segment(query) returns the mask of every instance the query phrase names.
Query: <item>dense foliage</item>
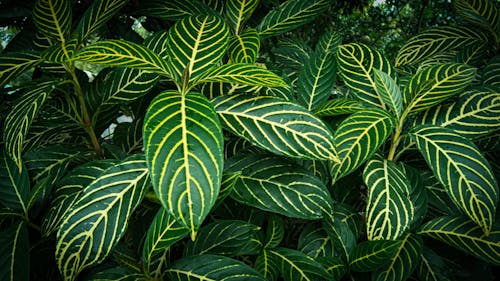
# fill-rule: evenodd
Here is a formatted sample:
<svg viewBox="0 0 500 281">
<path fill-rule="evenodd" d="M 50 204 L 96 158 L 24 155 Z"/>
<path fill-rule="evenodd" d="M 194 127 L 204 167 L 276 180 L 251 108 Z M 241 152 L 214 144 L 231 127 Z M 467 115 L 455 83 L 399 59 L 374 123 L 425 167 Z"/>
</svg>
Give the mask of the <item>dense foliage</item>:
<svg viewBox="0 0 500 281">
<path fill-rule="evenodd" d="M 499 187 L 500 71 L 500 18 L 495 0 L 453 0 L 453 9 L 441 9 L 437 18 L 427 13 L 447 1 L 422 1 L 419 8 L 410 0 L 399 6 L 390 1 L 374 8 L 362 1 L 306 0 L 269 1 L 247 0 L 149 0 L 145 1 L 105 0 L 86 1 L 38 0 L 32 5 L 20 3 L 7 20 L 3 35 L 16 34 L 0 55 L 0 128 L 0 280 L 456 280 L 492 280 L 492 267 L 500 265 Z M 417 18 L 407 14 L 409 9 L 420 9 Z M 366 18 L 354 26 L 361 14 Z"/>
</svg>

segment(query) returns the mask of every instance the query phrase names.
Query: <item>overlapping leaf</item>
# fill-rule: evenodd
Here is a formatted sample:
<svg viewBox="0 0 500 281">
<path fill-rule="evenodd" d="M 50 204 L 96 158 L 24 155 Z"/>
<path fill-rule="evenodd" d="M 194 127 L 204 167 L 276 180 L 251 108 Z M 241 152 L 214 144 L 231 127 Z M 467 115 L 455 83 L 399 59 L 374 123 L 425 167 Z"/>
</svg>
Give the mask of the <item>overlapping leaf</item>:
<svg viewBox="0 0 500 281">
<path fill-rule="evenodd" d="M 336 252 L 338 257 L 340 257 L 342 261 L 346 263 L 351 260 L 353 252 L 356 246 L 356 237 L 353 231 L 347 223 L 337 216 L 330 216 L 325 217 L 322 224 L 324 229 L 327 233 L 332 241 Z"/>
<path fill-rule="evenodd" d="M 32 68 L 36 66 L 42 62 L 41 57 L 38 53 L 18 52 L 12 52 L 4 54 L 0 57 L 0 86 L 2 87 L 10 81 L 19 75 Z"/>
<path fill-rule="evenodd" d="M 107 22 L 110 18 L 116 14 L 118 10 L 122 8 L 127 2 L 127 0 L 102 0 L 98 1 L 93 1 L 89 8 L 85 12 L 81 18 L 75 31 L 78 39 L 80 43 L 84 41 L 88 36 L 96 31 Z"/>
<path fill-rule="evenodd" d="M 491 59 L 484 68 L 482 72 L 482 83 L 492 85 L 496 86 L 500 85 L 500 55 L 498 55 Z"/>
<path fill-rule="evenodd" d="M 500 23 L 500 19 L 499 12 L 497 6 L 494 1 L 488 0 L 456 0 L 453 2 L 456 12 L 468 21 L 479 25 L 487 28 L 491 26 L 491 30 L 496 31 Z"/>
<path fill-rule="evenodd" d="M 285 235 L 285 224 L 283 218 L 282 220 L 279 216 L 272 214 L 274 215 L 269 216 L 268 218 L 266 234 L 265 242 L 264 243 L 263 248 L 273 248 L 278 246 L 282 241 Z"/>
<path fill-rule="evenodd" d="M 309 60 L 313 52 L 310 46 L 308 46 L 305 42 L 297 40 L 291 39 L 283 39 L 278 42 L 277 46 L 272 49 L 272 53 L 275 61 L 279 67 L 286 69 L 290 69 L 297 70 L 301 68 L 305 62 Z"/>
<path fill-rule="evenodd" d="M 190 229 L 193 239 L 197 230 L 215 202 L 219 192 L 222 177 L 223 149 L 222 131 L 216 114 L 210 102 L 202 95 L 198 93 L 190 93 L 186 95 L 173 91 L 167 91 L 158 95 L 151 103 L 145 118 L 144 129 L 144 142 L 147 162 L 150 170 L 154 189 L 163 206 L 175 216 L 177 220 Z"/>
<path fill-rule="evenodd" d="M 326 257 L 334 255 L 334 244 L 330 237 L 326 232 L 321 226 L 321 224 L 315 223 L 308 223 L 304 228 L 299 237 L 298 244 L 298 250 L 307 255 L 315 259 L 319 257 Z"/>
<path fill-rule="evenodd" d="M 321 117 L 326 116 L 331 116 L 344 115 L 354 113 L 361 110 L 365 107 L 362 103 L 356 100 L 345 98 L 335 98 L 324 103 L 314 110 L 314 114 Z"/>
<path fill-rule="evenodd" d="M 256 8 L 260 0 L 228 0 L 225 4 L 225 15 L 231 26 L 233 30 L 234 34 L 238 34 L 242 29 L 246 20 L 250 17 Z"/>
<path fill-rule="evenodd" d="M 104 92 L 103 103 L 128 102 L 139 98 L 148 93 L 154 86 L 158 80 L 158 75 L 142 70 L 127 68 L 118 68 L 111 73 L 103 82 L 100 90 Z"/>
<path fill-rule="evenodd" d="M 167 1 L 161 0 L 149 0 L 144 3 L 144 7 L 141 9 L 141 13 L 146 15 L 155 17 L 166 20 L 179 20 L 188 16 L 199 15 L 215 15 L 216 13 L 210 6 L 204 3 L 204 1 L 194 0 L 171 0 Z"/>
<path fill-rule="evenodd" d="M 279 270 L 280 265 L 279 260 L 276 256 L 263 249 L 256 259 L 254 266 L 255 270 L 260 273 L 264 276 L 265 280 L 272 281 L 276 281 L 278 278 L 280 273 Z"/>
<path fill-rule="evenodd" d="M 45 61 L 55 63 L 61 63 L 70 61 L 74 55 L 77 45 L 76 39 L 54 45 L 47 49 L 42 52 L 42 57 Z"/>
<path fill-rule="evenodd" d="M 265 96 L 233 95 L 219 97 L 213 100 L 215 108 L 225 127 L 233 133 L 246 139 L 255 145 L 281 155 L 311 159 L 337 160 L 331 134 L 329 130 L 320 119 L 314 116 L 302 107 L 275 97 Z"/>
<path fill-rule="evenodd" d="M 46 36 L 59 42 L 64 43 L 70 32 L 72 23 L 72 9 L 70 1 L 62 0 L 36 0 L 33 12 L 33 20 L 35 25 L 38 29 L 41 32 Z"/>
<path fill-rule="evenodd" d="M 420 280 L 437 281 L 451 281 L 455 279 L 452 276 L 453 267 L 447 264 L 446 260 L 441 257 L 429 248 L 424 247 L 420 259 L 420 261 L 416 269 L 416 274 Z"/>
<path fill-rule="evenodd" d="M 323 266 L 312 258 L 296 250 L 285 248 L 264 249 L 270 255 L 274 256 L 273 258 L 277 260 L 280 268 L 281 275 L 285 281 L 293 281 L 298 280 L 311 281 L 330 280 L 330 275 L 323 267 Z"/>
<path fill-rule="evenodd" d="M 388 107 L 396 116 L 397 119 L 401 114 L 403 107 L 403 99 L 401 91 L 399 86 L 393 78 L 386 73 L 381 71 L 377 69 L 373 69 L 376 88 L 376 92 L 381 98 Z"/>
<path fill-rule="evenodd" d="M 0 231 L 0 266 L 2 269 L 0 272 L 0 280 L 11 281 L 26 281 L 30 280 L 30 266 L 29 268 L 30 260 L 30 249 L 27 223 L 23 221 L 18 221 L 10 226 Z"/>
<path fill-rule="evenodd" d="M 259 52 L 260 46 L 260 39 L 259 35 L 255 29 L 246 29 L 240 34 L 235 35 L 230 41 L 229 43 L 227 52 L 231 62 L 234 63 L 248 63 L 253 64 L 256 60 Z"/>
<path fill-rule="evenodd" d="M 15 162 L 11 160 L 9 156 L 2 152 L 0 155 L 0 204 L 10 209 L 18 211 L 25 216 L 28 214 L 27 204 L 30 191 L 30 184 L 27 169 L 23 166 L 20 170 Z"/>
<path fill-rule="evenodd" d="M 500 265 L 500 230 L 497 225 L 490 233 L 489 236 L 485 236 L 482 229 L 475 223 L 463 217 L 456 217 L 447 216 L 435 218 L 423 225 L 419 233 L 439 240 L 444 242 L 464 252 L 472 255 L 477 258 L 485 261 L 494 265 Z"/>
<path fill-rule="evenodd" d="M 59 269 L 66 280 L 74 280 L 83 269 L 100 262 L 106 258 L 125 232 L 128 220 L 134 210 L 140 203 L 149 183 L 149 173 L 143 155 L 134 155 L 127 158 L 120 163 L 105 170 L 100 176 L 84 189 L 78 199 L 67 212 L 57 234 L 56 259 Z"/>
<path fill-rule="evenodd" d="M 242 63 L 235 63 L 233 64 L 225 64 L 217 67 L 201 76 L 197 83 L 218 82 L 232 83 L 241 85 L 273 87 L 282 86 L 287 86 L 281 77 L 268 70 L 252 64 Z"/>
<path fill-rule="evenodd" d="M 486 234 L 490 232 L 492 225 L 495 220 L 495 212 L 499 197 L 498 186 L 489 164 L 472 142 L 458 135 L 449 129 L 433 126 L 421 126 L 412 131 L 411 136 L 426 161 L 433 171 L 436 177 L 446 189 L 448 194 L 454 203 L 470 218 L 481 227 Z"/>
<path fill-rule="evenodd" d="M 377 240 L 375 241 L 365 241 L 358 244 L 354 250 L 349 264 L 350 268 L 354 271 L 364 272 L 368 272 L 376 270 L 389 263 L 391 258 L 395 255 L 402 242 L 397 240 Z"/>
</svg>

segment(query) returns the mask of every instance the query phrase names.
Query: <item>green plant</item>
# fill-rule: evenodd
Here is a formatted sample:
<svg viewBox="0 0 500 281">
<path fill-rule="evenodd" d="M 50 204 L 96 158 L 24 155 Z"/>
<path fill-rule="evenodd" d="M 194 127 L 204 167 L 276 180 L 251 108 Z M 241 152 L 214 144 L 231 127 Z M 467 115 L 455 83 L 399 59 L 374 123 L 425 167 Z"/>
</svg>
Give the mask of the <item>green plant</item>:
<svg viewBox="0 0 500 281">
<path fill-rule="evenodd" d="M 393 64 L 381 52 L 363 44 L 342 42 L 342 33 L 326 30 L 312 47 L 288 36 L 296 28 L 312 21 L 334 4 L 332 0 L 288 0 L 270 10 L 255 12 L 269 5 L 266 1 L 152 0 L 127 4 L 125 0 L 94 0 L 80 17 L 69 0 L 37 0 L 33 8 L 33 43 L 16 36 L 0 57 L 0 83 L 4 88 L 1 117 L 3 133 L 0 164 L 0 280 L 370 280 L 488 280 L 491 266 L 500 265 L 500 228 L 498 224 L 498 166 L 494 160 L 499 151 L 500 105 L 498 52 L 500 23 L 497 4 L 488 0 L 455 0 L 454 5 L 464 25 L 432 28 L 410 39 L 399 51 Z M 121 8 L 134 17 L 136 29 L 142 16 L 152 17 L 138 33 L 125 33 L 122 27 L 130 18 L 116 17 Z M 117 122 L 126 115 L 132 122 Z"/>
</svg>

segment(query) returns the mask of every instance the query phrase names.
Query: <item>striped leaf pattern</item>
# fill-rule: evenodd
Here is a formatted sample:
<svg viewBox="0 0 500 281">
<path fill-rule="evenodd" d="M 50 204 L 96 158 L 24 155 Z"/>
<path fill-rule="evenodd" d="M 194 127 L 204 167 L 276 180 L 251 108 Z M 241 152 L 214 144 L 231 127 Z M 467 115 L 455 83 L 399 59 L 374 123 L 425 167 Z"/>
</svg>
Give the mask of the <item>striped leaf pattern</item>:
<svg viewBox="0 0 500 281">
<path fill-rule="evenodd" d="M 215 16 L 189 16 L 178 21 L 168 32 L 168 47 L 167 51 L 169 58 L 169 64 L 172 71 L 172 77 L 180 84 L 185 83 L 196 78 L 216 66 L 224 55 L 229 42 L 230 32 L 229 28 L 225 22 L 220 18 Z"/>
<path fill-rule="evenodd" d="M 11 281 L 26 281 L 30 280 L 30 270 L 29 266 L 30 262 L 30 251 L 28 227 L 26 222 L 22 221 L 18 221 L 6 228 L 3 228 L 0 232 L 0 265 L 2 269 L 0 272 L 0 280 Z"/>
<path fill-rule="evenodd" d="M 358 244 L 354 250 L 350 261 L 349 266 L 353 271 L 363 272 L 367 272 L 376 270 L 389 263 L 391 258 L 395 255 L 402 242 L 397 240 L 377 240 L 375 241 L 365 241 Z"/>
<path fill-rule="evenodd" d="M 278 279 L 280 272 L 279 273 L 280 266 L 280 262 L 277 257 L 266 250 L 262 250 L 256 259 L 254 266 L 255 270 L 260 273 L 264 276 L 265 280 L 271 281 L 275 281 Z"/>
<path fill-rule="evenodd" d="M 241 33 L 233 36 L 229 43 L 227 52 L 230 60 L 233 63 L 247 63 L 252 64 L 256 61 L 260 48 L 260 39 L 259 35 L 255 29 L 246 29 Z"/>
<path fill-rule="evenodd" d="M 410 197 L 411 187 L 403 168 L 391 161 L 377 158 L 368 161 L 364 169 L 363 178 L 368 190 L 366 213 L 366 229 L 368 240 L 394 240 L 399 238 L 408 228 L 414 217 L 415 209 Z"/>
<path fill-rule="evenodd" d="M 333 242 L 329 236 L 326 232 L 321 226 L 321 224 L 315 223 L 310 223 L 305 226 L 299 237 L 298 244 L 297 248 L 303 253 L 315 259 L 319 257 L 326 257 L 334 255 L 334 246 Z"/>
<path fill-rule="evenodd" d="M 127 158 L 120 163 L 105 170 L 100 176 L 84 189 L 78 199 L 68 211 L 57 233 L 56 256 L 57 265 L 65 280 L 74 280 L 81 271 L 90 266 L 101 262 L 107 257 L 123 235 L 127 227 L 127 222 L 135 208 L 139 205 L 149 184 L 149 173 L 143 155 L 134 155 Z"/>
<path fill-rule="evenodd" d="M 446 190 L 453 202 L 471 219 L 482 228 L 486 234 L 490 233 L 492 225 L 495 220 L 495 212 L 499 197 L 498 186 L 489 164 L 472 142 L 458 135 L 449 129 L 433 126 L 421 126 L 413 130 L 410 134 L 427 163 Z"/>
<path fill-rule="evenodd" d="M 334 143 L 341 163 L 335 163 L 332 168 L 332 178 L 338 179 L 349 174 L 371 157 L 375 152 L 384 142 L 386 138 L 390 135 L 395 124 L 394 118 L 386 111 L 375 108 L 370 108 L 359 111 L 353 114 L 341 122 L 334 135 Z"/>
<path fill-rule="evenodd" d="M 0 204 L 10 209 L 15 210 L 25 216 L 28 214 L 27 203 L 30 191 L 30 185 L 28 173 L 26 167 L 19 169 L 15 162 L 4 152 L 1 152 L 0 157 Z"/>
<path fill-rule="evenodd" d="M 464 18 L 468 21 L 479 25 L 485 27 L 490 27 L 494 32 L 499 27 L 500 21 L 499 11 L 497 6 L 494 1 L 488 0 L 455 0 L 453 3 L 454 7 L 458 14 Z"/>
<path fill-rule="evenodd" d="M 70 61 L 74 55 L 77 45 L 77 41 L 74 39 L 68 41 L 64 43 L 60 43 L 52 46 L 47 49 L 42 53 L 42 57 L 45 61 L 55 63 L 64 63 Z"/>
<path fill-rule="evenodd" d="M 335 98 L 324 103 L 314 110 L 314 114 L 320 117 L 330 116 L 334 116 L 350 114 L 357 112 L 365 108 L 361 102 L 353 99 L 345 98 Z"/>
<path fill-rule="evenodd" d="M 464 26 L 456 27 L 444 26 L 427 30 L 411 38 L 399 51 L 396 58 L 395 66 L 397 67 L 420 62 L 437 54 L 442 53 L 481 42 L 487 42 L 488 38 L 486 34 L 476 29 L 469 28 Z"/>
<path fill-rule="evenodd" d="M 33 12 L 33 21 L 38 30 L 46 36 L 59 42 L 64 43 L 71 30 L 72 18 L 72 12 L 71 1 L 63 0 L 36 0 Z"/>
<path fill-rule="evenodd" d="M 263 248 L 272 248 L 276 247 L 280 244 L 283 239 L 285 235 L 285 224 L 283 220 L 277 215 L 272 214 L 268 218 L 265 243 L 264 242 Z"/>
<path fill-rule="evenodd" d="M 257 208 L 291 217 L 309 219 L 318 219 L 322 217 L 323 213 L 332 213 L 332 201 L 325 185 L 308 171 L 301 167 L 278 156 L 268 156 L 256 154 L 234 159 L 229 163 L 229 171 L 241 171 L 241 174 L 237 180 L 231 194 L 232 198 L 240 202 Z"/>
<path fill-rule="evenodd" d="M 500 84 L 500 54 L 489 61 L 482 71 L 482 83 L 495 86 L 499 86 Z"/>
<path fill-rule="evenodd" d="M 145 3 L 143 8 L 141 10 L 142 14 L 166 20 L 179 20 L 186 17 L 196 15 L 215 15 L 216 13 L 210 6 L 206 4 L 202 1 L 196 0 L 171 0 L 167 1 L 161 0 L 150 0 Z"/>
<path fill-rule="evenodd" d="M 146 157 L 151 174 L 154 189 L 164 208 L 174 215 L 179 222 L 190 229 L 193 240 L 197 230 L 215 202 L 219 192 L 222 177 L 223 149 L 222 130 L 215 112 L 209 101 L 202 94 L 191 92 L 186 95 L 173 91 L 165 91 L 157 96 L 151 103 L 146 114 L 144 126 L 144 141 Z"/>
<path fill-rule="evenodd" d="M 343 262 L 347 262 L 351 260 L 353 252 L 356 246 L 356 237 L 353 231 L 348 224 L 339 217 L 334 215 L 335 216 L 326 216 L 322 222 L 323 228 L 327 233 L 332 241 L 337 256 L 341 258 Z"/>
<path fill-rule="evenodd" d="M 285 281 L 291 281 L 298 280 L 311 281 L 330 280 L 330 275 L 323 267 L 323 266 L 312 258 L 296 250 L 285 248 L 276 248 L 265 250 L 277 260 L 280 268 L 281 275 Z"/>
<path fill-rule="evenodd" d="M 300 106 L 275 97 L 267 96 L 234 95 L 217 97 L 213 102 L 215 108 L 224 126 L 233 133 L 248 140 L 253 144 L 277 154 L 308 159 L 337 160 L 332 139 L 332 134 L 322 121 Z"/>
<path fill-rule="evenodd" d="M 145 47 L 129 41 L 119 40 L 104 40 L 84 47 L 78 52 L 74 58 L 76 60 L 109 66 L 120 66 L 133 68 L 157 73 L 165 75 L 170 75 L 165 61 L 157 54 Z"/>
<path fill-rule="evenodd" d="M 34 67 L 41 63 L 41 57 L 38 53 L 18 52 L 4 53 L 0 58 L 0 86 L 2 87 L 17 76 Z"/>
<path fill-rule="evenodd" d="M 244 23 L 248 20 L 256 8 L 260 0 L 227 0 L 225 4 L 225 15 L 231 26 L 234 34 L 239 34 L 243 27 L 244 27 Z"/>
<path fill-rule="evenodd" d="M 277 8 L 268 13 L 261 21 L 257 27 L 258 32 L 262 38 L 279 35 L 309 22 L 326 10 L 332 4 L 332 0 L 289 0 L 284 2 Z"/>
<path fill-rule="evenodd" d="M 401 91 L 398 85 L 395 80 L 386 73 L 377 69 L 373 70 L 376 87 L 376 92 L 378 95 L 395 115 L 397 119 L 401 114 L 403 107 L 403 99 Z"/>
<path fill-rule="evenodd" d="M 217 281 L 221 280 L 242 281 L 263 281 L 267 280 L 263 276 L 247 265 L 237 260 L 222 256 L 206 254 L 204 255 L 199 255 L 182 258 L 173 263 L 166 271 L 169 280 L 176 281 Z"/>
<path fill-rule="evenodd" d="M 242 85 L 274 87 L 281 86 L 287 86 L 281 77 L 268 70 L 252 64 L 242 63 L 236 63 L 232 64 L 225 64 L 217 67 L 203 75 L 196 83 L 219 82 L 224 82 Z"/>
<path fill-rule="evenodd" d="M 482 229 L 473 222 L 464 217 L 456 217 L 446 216 L 436 218 L 428 222 L 421 227 L 420 234 L 434 238 L 446 243 L 468 254 L 470 254 L 477 258 L 485 261 L 496 266 L 500 265 L 500 229 L 497 225 L 490 233 L 489 236 L 485 236 Z"/>
<path fill-rule="evenodd" d="M 380 281 L 407 280 L 418 265 L 419 259 L 423 249 L 423 242 L 421 236 L 414 234 L 405 234 L 394 255 L 390 259 L 389 264 L 383 266 L 376 271 L 373 275 L 373 280 Z"/>
<path fill-rule="evenodd" d="M 429 248 L 424 247 L 420 258 L 420 262 L 418 266 L 415 271 L 416 275 L 420 280 L 437 281 L 451 281 L 455 279 L 451 275 L 453 268 L 448 264 L 447 264 L 446 260 L 441 257 Z"/>
<path fill-rule="evenodd" d="M 82 43 L 91 34 L 98 30 L 102 26 L 118 12 L 128 1 L 126 0 L 101 0 L 97 1 L 93 1 L 89 8 L 85 12 L 81 18 L 75 31 L 79 42 Z"/>
<path fill-rule="evenodd" d="M 148 93 L 155 85 L 158 80 L 158 75 L 144 70 L 133 69 L 129 68 L 117 68 L 103 80 L 102 86 L 99 90 L 103 91 L 104 96 L 103 99 L 103 104 L 113 104 L 117 102 L 129 102 L 137 99 Z"/>
<path fill-rule="evenodd" d="M 353 90 L 353 94 L 359 99 L 364 102 L 371 105 L 384 108 L 384 101 L 377 93 L 377 85 L 374 78 L 374 69 L 384 72 L 395 81 L 396 79 L 396 73 L 390 63 L 381 52 L 372 49 L 368 46 L 363 44 L 352 43 L 350 44 L 340 45 L 337 57 L 339 73 L 346 86 Z"/>
<path fill-rule="evenodd" d="M 428 108 L 438 104 L 451 97 L 460 93 L 472 82 L 476 75 L 476 69 L 469 66 L 461 64 L 441 64 L 429 67 L 421 71 L 412 77 L 406 86 L 404 95 L 406 106 L 406 111 L 414 113 Z"/>
</svg>

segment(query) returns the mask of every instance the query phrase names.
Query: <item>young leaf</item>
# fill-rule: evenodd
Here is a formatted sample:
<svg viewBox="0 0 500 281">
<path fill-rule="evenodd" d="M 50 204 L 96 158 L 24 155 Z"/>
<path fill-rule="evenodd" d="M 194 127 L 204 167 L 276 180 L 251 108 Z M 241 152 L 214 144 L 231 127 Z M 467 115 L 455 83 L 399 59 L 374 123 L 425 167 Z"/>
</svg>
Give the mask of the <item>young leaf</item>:
<svg viewBox="0 0 500 281">
<path fill-rule="evenodd" d="M 217 12 L 213 10 L 210 6 L 206 4 L 202 1 L 196 0 L 171 0 L 167 1 L 161 0 L 150 0 L 144 3 L 144 7 L 140 11 L 140 13 L 149 16 L 155 17 L 166 20 L 179 20 L 189 16 L 200 15 L 217 15 Z"/>
<path fill-rule="evenodd" d="M 499 197 L 498 186 L 489 164 L 472 142 L 458 135 L 449 129 L 433 126 L 422 126 L 413 130 L 410 135 L 415 142 L 422 155 L 453 201 L 464 213 L 482 228 L 485 234 L 489 234 L 493 223 L 495 220 L 495 212 Z"/>
<path fill-rule="evenodd" d="M 63 43 L 65 42 L 70 32 L 72 23 L 72 12 L 71 1 L 63 0 L 36 0 L 33 12 L 33 20 L 35 25 L 41 33 L 50 38 Z"/>
<path fill-rule="evenodd" d="M 134 155 L 127 158 L 120 163 L 105 170 L 100 176 L 84 189 L 78 199 L 68 211 L 57 233 L 56 254 L 56 260 L 60 271 L 66 280 L 75 280 L 77 276 L 83 269 L 101 262 L 105 259 L 124 234 L 129 219 L 136 207 L 140 204 L 149 183 L 149 173 L 143 155 Z"/>
<path fill-rule="evenodd" d="M 260 0 L 228 0 L 225 4 L 225 15 L 231 26 L 234 34 L 239 34 L 243 27 L 245 22 L 252 14 L 256 8 Z"/>
<path fill-rule="evenodd" d="M 392 256 L 394 256 L 400 246 L 401 246 L 402 242 L 397 240 L 378 240 L 374 241 L 365 241 L 358 244 L 354 250 L 351 257 L 350 261 L 349 266 L 353 271 L 364 272 L 368 272 L 376 270 L 389 263 Z"/>
<path fill-rule="evenodd" d="M 425 235 L 437 239 L 477 258 L 497 266 L 500 265 L 500 237 L 500 230 L 497 225 L 489 234 L 489 236 L 485 236 L 482 229 L 475 223 L 463 217 L 456 217 L 446 216 L 436 218 L 428 222 L 421 227 L 419 234 Z"/>
<path fill-rule="evenodd" d="M 235 35 L 230 41 L 229 43 L 227 52 L 231 63 L 247 63 L 252 64 L 256 61 L 260 48 L 260 39 L 259 35 L 255 29 L 246 29 L 240 34 Z"/>
<path fill-rule="evenodd" d="M 219 82 L 223 82 L 237 84 L 241 85 L 274 87 L 281 86 L 287 86 L 282 78 L 270 71 L 256 65 L 244 63 L 235 63 L 231 64 L 226 64 L 216 67 L 202 75 L 195 83 Z"/>
<path fill-rule="evenodd" d="M 197 230 L 214 204 L 218 195 L 222 178 L 223 152 L 223 146 L 222 131 L 216 114 L 210 102 L 201 94 L 192 92 L 185 95 L 175 91 L 165 91 L 157 96 L 151 103 L 146 114 L 144 126 L 144 142 L 146 157 L 151 174 L 154 189 L 164 208 L 174 215 L 179 222 L 189 228 L 193 239 Z"/>
<path fill-rule="evenodd" d="M 123 7 L 127 2 L 127 0 L 101 0 L 97 1 L 93 1 L 89 8 L 85 12 L 81 18 L 75 30 L 78 40 L 81 43 L 85 41 L 89 35 L 95 32 L 117 13 L 117 11 Z"/>
<path fill-rule="evenodd" d="M 16 221 L 14 224 L 0 231 L 0 266 L 2 269 L 0 272 L 0 280 L 11 281 L 26 281 L 30 280 L 30 251 L 28 227 L 25 221 Z"/>
<path fill-rule="evenodd" d="M 314 110 L 314 114 L 320 117 L 329 116 L 335 116 L 355 113 L 366 107 L 362 103 L 356 100 L 345 98 L 335 98 L 324 103 Z"/>
<path fill-rule="evenodd" d="M 225 127 L 235 134 L 246 139 L 255 145 L 277 154 L 300 158 L 330 160 L 337 161 L 331 133 L 320 119 L 314 116 L 302 107 L 275 97 L 265 96 L 233 95 L 217 97 L 213 102 L 215 108 Z"/>
<path fill-rule="evenodd" d="M 293 281 L 298 280 L 311 281 L 330 280 L 331 276 L 323 267 L 323 266 L 312 258 L 296 250 L 284 248 L 276 248 L 272 249 L 268 249 L 264 250 L 270 255 L 274 256 L 280 266 L 281 275 L 285 281 Z"/>
<path fill-rule="evenodd" d="M 0 204 L 6 207 L 20 212 L 22 215 L 27 216 L 28 212 L 27 204 L 30 191 L 30 184 L 27 169 L 23 166 L 20 170 L 15 162 L 10 159 L 4 152 L 0 154 Z"/>
<path fill-rule="evenodd" d="M 381 98 L 384 102 L 395 115 L 397 119 L 401 114 L 403 107 L 403 100 L 401 92 L 399 86 L 393 78 L 386 73 L 377 69 L 373 69 L 376 88 L 376 92 Z"/>
<path fill-rule="evenodd" d="M 40 54 L 36 53 L 20 52 L 12 52 L 10 53 L 3 54 L 0 58 L 0 87 L 2 87 L 13 79 L 19 75 L 32 68 L 36 66 L 42 62 Z"/>
</svg>

